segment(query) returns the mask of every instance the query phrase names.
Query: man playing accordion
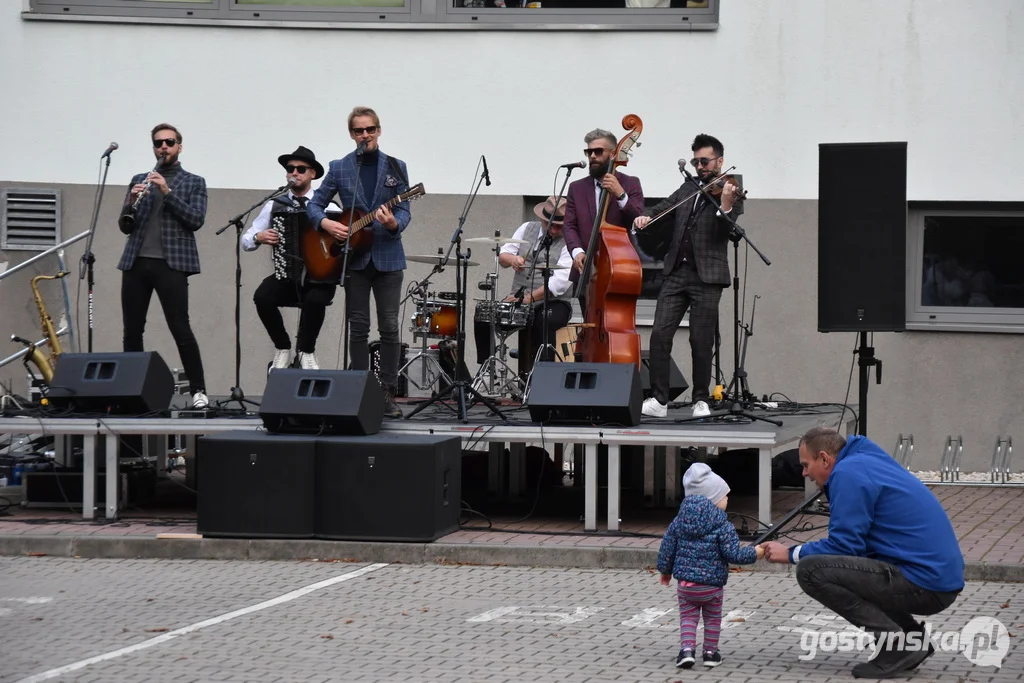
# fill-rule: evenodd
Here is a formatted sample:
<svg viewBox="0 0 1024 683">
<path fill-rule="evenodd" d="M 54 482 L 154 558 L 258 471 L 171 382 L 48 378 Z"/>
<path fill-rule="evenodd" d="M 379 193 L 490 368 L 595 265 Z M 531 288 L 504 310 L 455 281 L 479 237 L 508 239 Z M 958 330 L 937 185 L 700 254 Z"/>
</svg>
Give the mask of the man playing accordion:
<svg viewBox="0 0 1024 683">
<path fill-rule="evenodd" d="M 290 189 L 286 195 L 267 202 L 242 238 L 243 250 L 254 251 L 262 244 L 271 245 L 274 272 L 263 280 L 256 290 L 253 299 L 259 316 L 276 349 L 270 368 L 287 368 L 291 363 L 291 341 L 282 318 L 280 307 L 298 307 L 300 312 L 296 346 L 296 364 L 307 370 L 319 369 L 315 354 L 316 342 L 325 318 L 326 307 L 333 301 L 338 283 L 309 280 L 305 271 L 301 250 L 301 233 L 309 227 L 305 206 L 314 193 L 310 183 L 323 175 L 324 169 L 309 148 L 299 146 L 293 153 L 280 156 L 277 161 L 285 168 Z"/>
</svg>

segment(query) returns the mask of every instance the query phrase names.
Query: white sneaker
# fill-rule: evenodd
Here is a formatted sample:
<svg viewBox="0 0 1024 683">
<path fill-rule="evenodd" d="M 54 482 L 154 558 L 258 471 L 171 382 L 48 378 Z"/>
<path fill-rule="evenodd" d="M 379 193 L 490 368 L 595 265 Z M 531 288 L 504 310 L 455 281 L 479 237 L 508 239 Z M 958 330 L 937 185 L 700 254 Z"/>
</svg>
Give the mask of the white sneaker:
<svg viewBox="0 0 1024 683">
<path fill-rule="evenodd" d="M 301 368 L 305 370 L 319 370 L 320 368 L 314 354 L 312 353 L 299 352 L 298 356 Z"/>
<path fill-rule="evenodd" d="M 692 405 L 692 417 L 706 417 L 710 415 L 711 412 L 707 402 L 700 400 Z"/>
<path fill-rule="evenodd" d="M 193 394 L 192 403 L 192 409 L 206 409 L 209 404 L 209 400 L 206 394 L 202 391 L 198 391 Z"/>
<path fill-rule="evenodd" d="M 650 397 L 644 401 L 642 408 L 642 415 L 653 417 L 667 417 L 667 404 L 661 404 L 655 397 Z"/>
<path fill-rule="evenodd" d="M 290 349 L 276 349 L 270 368 L 271 369 L 283 369 L 288 367 L 290 363 Z"/>
</svg>

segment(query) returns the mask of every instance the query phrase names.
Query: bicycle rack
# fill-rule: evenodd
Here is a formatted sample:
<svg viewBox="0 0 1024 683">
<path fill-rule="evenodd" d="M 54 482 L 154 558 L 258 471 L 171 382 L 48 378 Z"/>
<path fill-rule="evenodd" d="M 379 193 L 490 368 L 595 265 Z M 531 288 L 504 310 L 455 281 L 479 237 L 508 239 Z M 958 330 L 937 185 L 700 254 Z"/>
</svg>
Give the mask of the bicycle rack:
<svg viewBox="0 0 1024 683">
<path fill-rule="evenodd" d="M 897 443 L 891 456 L 905 469 L 909 470 L 911 465 L 914 447 L 914 438 L 912 434 L 905 437 L 902 433 L 898 435 Z"/>
<path fill-rule="evenodd" d="M 950 434 L 946 440 L 940 468 L 940 482 L 950 482 L 959 481 L 960 477 L 960 467 L 963 454 L 963 440 L 962 435 L 958 435 L 955 441 Z"/>
<path fill-rule="evenodd" d="M 998 435 L 993 452 L 990 468 L 990 479 L 991 483 L 998 483 L 1007 484 L 1010 478 L 1010 468 L 1012 453 L 1012 437 L 1008 436 L 1004 438 Z"/>
</svg>

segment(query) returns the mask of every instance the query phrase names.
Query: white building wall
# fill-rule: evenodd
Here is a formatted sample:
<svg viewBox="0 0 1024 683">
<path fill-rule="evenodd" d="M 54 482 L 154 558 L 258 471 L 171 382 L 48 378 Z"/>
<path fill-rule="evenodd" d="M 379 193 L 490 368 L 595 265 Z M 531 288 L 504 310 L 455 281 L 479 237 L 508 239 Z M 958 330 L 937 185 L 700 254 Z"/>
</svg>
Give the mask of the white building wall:
<svg viewBox="0 0 1024 683">
<path fill-rule="evenodd" d="M 598 125 L 621 133 L 620 120 L 630 111 L 641 116 L 646 129 L 628 171 L 642 177 L 647 195 L 667 195 L 676 185 L 675 159 L 688 156 L 691 137 L 702 130 L 720 137 L 754 197 L 815 198 L 818 142 L 905 140 L 909 143 L 908 194 L 910 199 L 1015 200 L 1024 181 L 1024 145 L 1014 115 L 1024 109 L 1024 6 L 1016 0 L 861 0 L 852 3 L 815 0 L 723 0 L 718 31 L 708 32 L 508 32 L 266 29 L 25 21 L 14 1 L 0 6 L 0 86 L 3 91 L 0 180 L 70 183 L 94 182 L 96 158 L 111 139 L 122 144 L 114 165 L 118 179 L 153 164 L 147 136 L 150 126 L 166 119 L 181 128 L 185 137 L 184 164 L 203 174 L 215 189 L 275 186 L 279 175 L 265 163 L 268 154 L 304 144 L 331 158 L 350 149 L 342 120 L 354 104 L 373 105 L 384 118 L 383 147 L 399 153 L 433 193 L 466 193 L 479 155 L 486 154 L 494 183 L 484 194 L 542 194 L 556 165 L 580 158 L 582 133 Z"/>
</svg>

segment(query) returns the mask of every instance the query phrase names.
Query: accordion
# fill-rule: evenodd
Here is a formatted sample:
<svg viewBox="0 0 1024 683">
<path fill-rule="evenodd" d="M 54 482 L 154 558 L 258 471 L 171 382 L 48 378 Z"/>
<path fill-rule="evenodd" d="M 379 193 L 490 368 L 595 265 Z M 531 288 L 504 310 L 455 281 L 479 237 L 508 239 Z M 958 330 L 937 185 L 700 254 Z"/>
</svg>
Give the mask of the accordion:
<svg viewBox="0 0 1024 683">
<path fill-rule="evenodd" d="M 272 253 L 273 270 L 275 279 L 301 282 L 304 270 L 304 262 L 302 256 L 302 233 L 308 225 L 308 219 L 304 211 L 298 210 L 290 211 L 286 210 L 275 210 L 271 215 L 271 228 L 278 232 L 281 240 L 273 246 Z"/>
</svg>

